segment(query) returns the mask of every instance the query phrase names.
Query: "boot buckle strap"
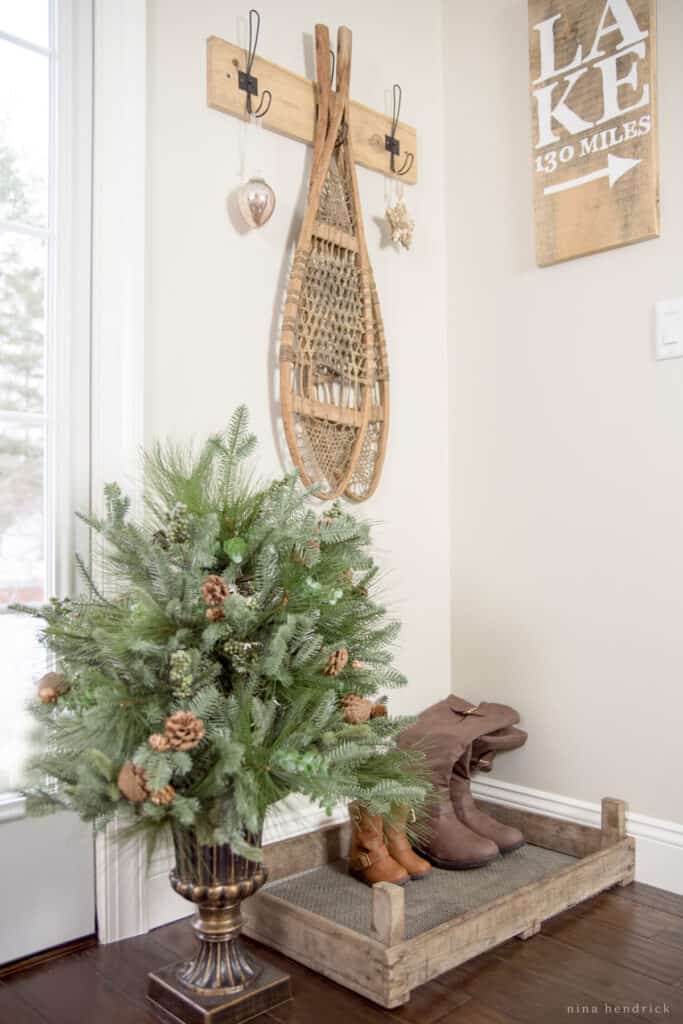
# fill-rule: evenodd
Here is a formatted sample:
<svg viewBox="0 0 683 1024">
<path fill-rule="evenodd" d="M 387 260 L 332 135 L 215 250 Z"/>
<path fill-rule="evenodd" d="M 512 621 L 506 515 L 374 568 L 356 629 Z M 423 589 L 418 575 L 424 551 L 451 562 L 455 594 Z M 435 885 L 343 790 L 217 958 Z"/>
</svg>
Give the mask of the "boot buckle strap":
<svg viewBox="0 0 683 1024">
<path fill-rule="evenodd" d="M 483 717 L 484 713 L 479 710 L 480 704 L 473 706 L 466 710 L 453 709 L 456 714 L 466 717 L 473 715 L 479 717 Z"/>
<path fill-rule="evenodd" d="M 362 868 L 363 869 L 368 869 L 384 860 L 390 856 L 389 852 L 383 844 L 375 851 L 358 851 L 352 860 L 349 858 L 349 865 L 354 869 Z"/>
<path fill-rule="evenodd" d="M 369 853 L 363 852 L 359 852 L 354 858 L 349 860 L 350 867 L 351 867 L 355 870 L 361 869 L 366 870 L 373 866 L 376 861 Z"/>
</svg>

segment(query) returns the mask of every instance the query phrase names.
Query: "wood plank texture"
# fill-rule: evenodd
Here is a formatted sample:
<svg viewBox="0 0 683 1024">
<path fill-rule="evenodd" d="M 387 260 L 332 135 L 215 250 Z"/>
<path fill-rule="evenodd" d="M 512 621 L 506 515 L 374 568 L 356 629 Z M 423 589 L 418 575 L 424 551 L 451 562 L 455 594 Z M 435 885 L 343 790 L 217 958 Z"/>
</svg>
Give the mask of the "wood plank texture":
<svg viewBox="0 0 683 1024">
<path fill-rule="evenodd" d="M 602 830 L 540 814 L 477 799 L 477 806 L 504 824 L 520 829 L 529 843 L 572 856 L 582 857 L 596 852 L 602 847 Z"/>
<path fill-rule="evenodd" d="M 620 0 L 619 4 L 606 4 L 605 0 L 529 0 L 529 42 L 532 145 L 537 261 L 540 267 L 656 237 L 660 234 L 656 56 L 656 0 Z"/>
<path fill-rule="evenodd" d="M 388 946 L 396 945 L 405 939 L 405 893 L 403 887 L 386 882 L 379 882 L 372 887 L 372 929 L 379 941 Z"/>
<path fill-rule="evenodd" d="M 350 837 L 350 824 L 345 822 L 320 829 L 314 832 L 275 842 L 264 847 L 264 859 L 268 872 L 269 881 L 273 881 L 301 871 L 309 870 L 346 857 L 348 852 Z"/>
<path fill-rule="evenodd" d="M 259 96 L 267 88 L 272 94 L 271 108 L 262 121 L 263 127 L 308 144 L 313 144 L 316 110 L 316 88 L 314 83 L 306 78 L 257 56 L 251 72 L 258 80 Z M 211 108 L 247 120 L 245 101 L 246 93 L 238 88 L 238 71 L 245 71 L 246 59 L 245 51 L 231 42 L 212 35 L 207 41 L 207 102 Z M 356 162 L 368 168 L 391 176 L 390 155 L 385 148 L 385 136 L 391 132 L 391 118 L 352 100 L 350 117 L 351 141 Z M 415 129 L 400 121 L 395 135 L 399 139 L 401 158 L 396 162 L 400 168 L 405 152 L 414 153 L 414 164 L 400 180 L 409 184 L 416 184 L 418 169 L 417 138 Z"/>
<path fill-rule="evenodd" d="M 390 949 L 377 940 L 363 935 L 302 908 L 290 904 L 263 889 L 258 895 L 245 902 L 243 909 L 245 934 L 276 949 L 301 963 L 310 965 L 327 977 L 384 1006 L 398 1006 L 408 1000 L 410 988 L 404 984 L 402 988 L 393 984 L 389 967 Z"/>
<path fill-rule="evenodd" d="M 245 904 L 246 933 L 301 962 L 313 966 L 323 974 L 386 1007 L 396 1007 L 407 1001 L 411 991 L 514 936 L 530 937 L 539 930 L 540 923 L 630 876 L 634 861 L 634 839 L 626 838 L 555 873 L 406 941 L 388 945 L 344 927 L 285 901 L 267 891 L 262 891 Z M 600 831 L 588 830 L 598 836 L 594 841 L 599 845 Z"/>
<path fill-rule="evenodd" d="M 395 955 L 399 958 L 392 973 L 392 983 L 399 991 L 410 990 L 514 936 L 524 934 L 541 922 L 612 885 L 631 869 L 634 855 L 634 841 L 627 839 L 607 850 L 593 854 L 578 863 L 511 893 L 482 908 L 462 914 L 453 922 L 448 922 L 389 951 L 390 959 Z"/>
</svg>

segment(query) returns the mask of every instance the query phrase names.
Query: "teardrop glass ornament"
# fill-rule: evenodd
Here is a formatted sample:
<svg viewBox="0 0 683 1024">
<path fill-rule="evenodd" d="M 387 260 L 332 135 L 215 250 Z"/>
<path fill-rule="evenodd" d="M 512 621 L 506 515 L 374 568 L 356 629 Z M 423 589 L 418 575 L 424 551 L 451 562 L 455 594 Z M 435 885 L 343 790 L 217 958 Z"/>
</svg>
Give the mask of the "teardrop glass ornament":
<svg viewBox="0 0 683 1024">
<path fill-rule="evenodd" d="M 238 207 L 244 220 L 249 227 L 256 228 L 263 226 L 271 217 L 275 207 L 276 200 L 274 191 L 262 177 L 252 177 L 239 188 L 237 196 Z"/>
</svg>

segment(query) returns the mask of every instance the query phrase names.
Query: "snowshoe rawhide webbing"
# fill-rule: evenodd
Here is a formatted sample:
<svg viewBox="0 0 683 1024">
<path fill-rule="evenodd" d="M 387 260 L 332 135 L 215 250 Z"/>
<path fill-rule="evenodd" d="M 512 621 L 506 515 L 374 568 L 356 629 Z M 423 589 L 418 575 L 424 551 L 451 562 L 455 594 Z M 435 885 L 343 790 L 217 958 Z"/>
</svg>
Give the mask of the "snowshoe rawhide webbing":
<svg viewBox="0 0 683 1024">
<path fill-rule="evenodd" d="M 352 32 L 344 27 L 339 29 L 336 74 L 336 92 L 332 93 L 328 28 L 318 25 L 315 30 L 318 98 L 313 160 L 307 205 L 294 258 L 285 305 L 280 346 L 280 398 L 285 435 L 294 462 L 306 486 L 317 485 L 320 499 L 330 500 L 346 492 L 353 500 L 362 500 L 374 490 L 387 438 L 381 401 L 388 377 L 379 309 L 367 254 L 349 128 L 349 92 Z M 376 363 L 382 359 L 382 384 L 377 380 Z M 381 328 L 375 338 L 375 323 Z"/>
</svg>

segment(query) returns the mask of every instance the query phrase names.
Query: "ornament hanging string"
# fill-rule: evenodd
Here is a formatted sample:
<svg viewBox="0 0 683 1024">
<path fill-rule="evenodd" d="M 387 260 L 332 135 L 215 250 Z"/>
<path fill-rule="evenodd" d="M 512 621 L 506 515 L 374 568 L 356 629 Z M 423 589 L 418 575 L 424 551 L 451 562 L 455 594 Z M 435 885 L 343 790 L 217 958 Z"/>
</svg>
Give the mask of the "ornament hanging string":
<svg viewBox="0 0 683 1024">
<path fill-rule="evenodd" d="M 414 222 L 411 217 L 404 199 L 404 187 L 400 177 L 409 171 L 413 163 L 413 154 L 406 154 L 405 160 L 399 169 L 395 163 L 394 151 L 392 149 L 390 166 L 392 174 L 385 174 L 385 214 L 391 240 L 396 246 L 407 249 L 411 248 L 414 226 Z M 393 112 L 391 134 L 391 139 L 395 140 L 399 120 L 401 100 L 401 87 L 395 84 L 392 91 Z"/>
</svg>

